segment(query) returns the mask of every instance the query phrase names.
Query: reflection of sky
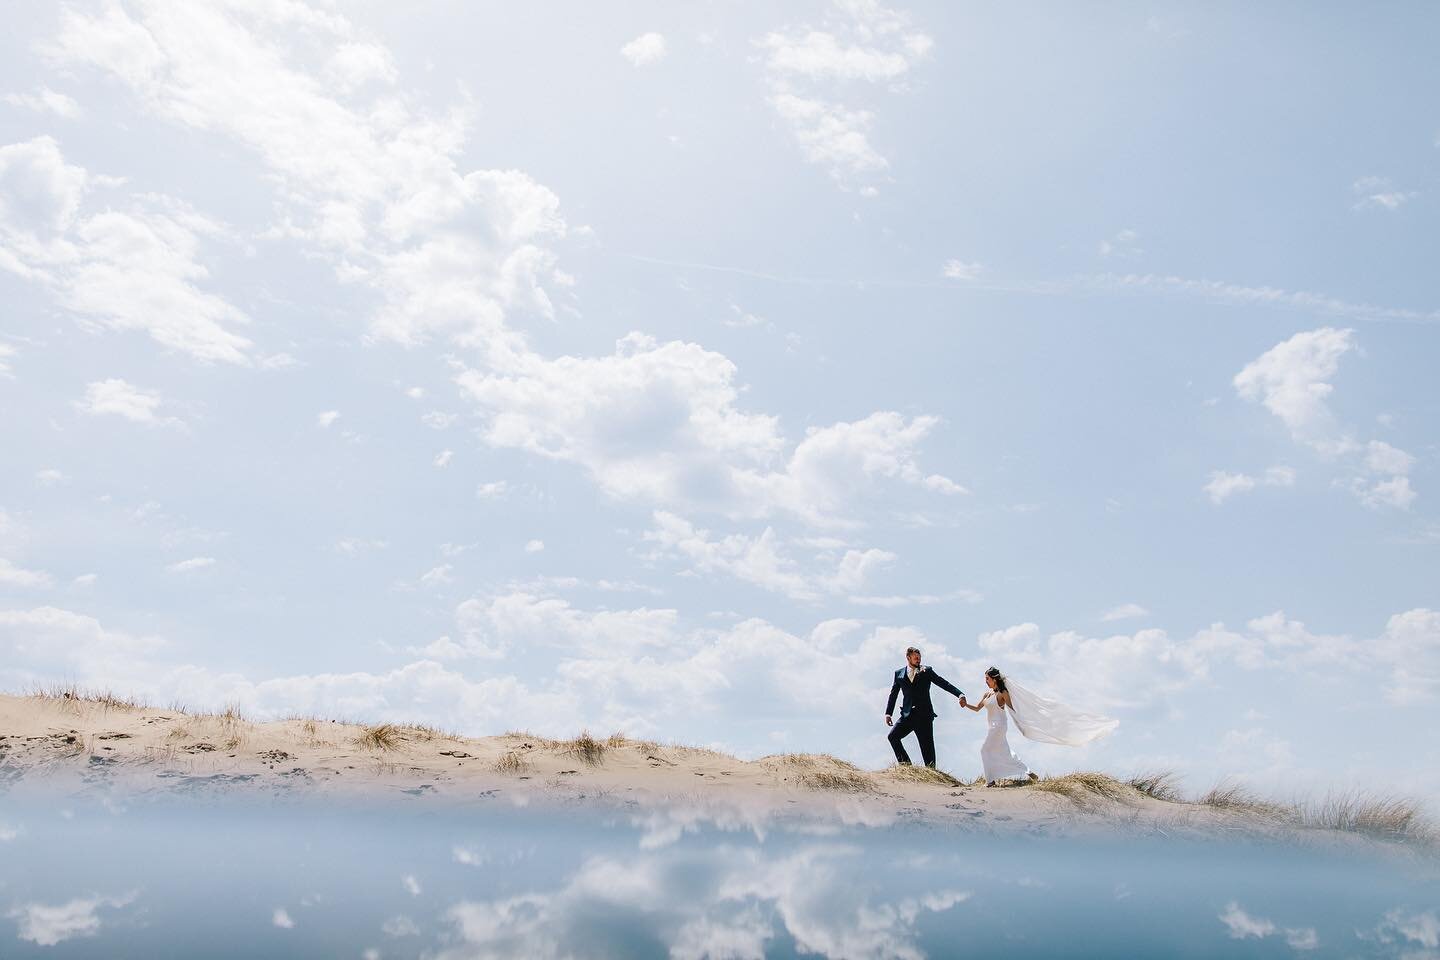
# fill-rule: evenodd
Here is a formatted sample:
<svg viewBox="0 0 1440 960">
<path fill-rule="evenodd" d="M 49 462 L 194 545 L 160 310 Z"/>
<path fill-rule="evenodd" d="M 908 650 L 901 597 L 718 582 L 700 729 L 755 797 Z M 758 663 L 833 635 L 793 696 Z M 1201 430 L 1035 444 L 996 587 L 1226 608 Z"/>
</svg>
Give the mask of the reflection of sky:
<svg viewBox="0 0 1440 960">
<path fill-rule="evenodd" d="M 220 956 L 295 954 L 401 957 L 568 956 L 922 958 L 1003 948 L 1073 956 L 1437 956 L 1440 873 L 1432 862 L 1397 856 L 1366 858 L 1278 846 L 997 837 L 941 829 L 848 827 L 824 837 L 779 820 L 759 830 L 689 815 L 682 830 L 658 836 L 647 817 L 598 820 L 593 812 L 443 812 L 420 817 L 388 810 L 143 807 L 126 811 L 78 810 L 69 818 L 28 810 L 0 862 L 0 914 L 8 919 L 1 956 L 95 956 L 173 954 Z"/>
</svg>

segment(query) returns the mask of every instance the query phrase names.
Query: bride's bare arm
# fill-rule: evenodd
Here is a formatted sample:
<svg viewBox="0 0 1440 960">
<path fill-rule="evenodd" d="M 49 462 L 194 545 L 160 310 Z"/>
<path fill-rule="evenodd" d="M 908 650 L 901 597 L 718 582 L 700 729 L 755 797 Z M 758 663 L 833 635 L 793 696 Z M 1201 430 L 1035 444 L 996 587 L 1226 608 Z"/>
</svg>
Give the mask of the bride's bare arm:
<svg viewBox="0 0 1440 960">
<path fill-rule="evenodd" d="M 991 693 L 986 693 L 981 699 L 980 703 L 973 704 L 968 702 L 962 705 L 974 712 L 979 712 L 982 708 L 986 700 L 990 697 Z"/>
</svg>

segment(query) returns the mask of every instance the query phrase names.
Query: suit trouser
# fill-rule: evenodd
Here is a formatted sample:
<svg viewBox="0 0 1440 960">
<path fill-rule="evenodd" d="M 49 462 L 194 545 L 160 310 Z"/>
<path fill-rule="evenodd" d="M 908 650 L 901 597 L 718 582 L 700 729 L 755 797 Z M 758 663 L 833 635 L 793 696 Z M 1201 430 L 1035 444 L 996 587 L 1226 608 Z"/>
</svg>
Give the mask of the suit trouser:
<svg viewBox="0 0 1440 960">
<path fill-rule="evenodd" d="M 888 739 L 893 749 L 898 763 L 909 765 L 911 761 L 901 741 L 906 736 L 912 732 L 916 735 L 924 763 L 928 767 L 936 767 L 933 725 L 933 717 L 923 717 L 913 712 L 894 725 L 888 735 Z"/>
</svg>

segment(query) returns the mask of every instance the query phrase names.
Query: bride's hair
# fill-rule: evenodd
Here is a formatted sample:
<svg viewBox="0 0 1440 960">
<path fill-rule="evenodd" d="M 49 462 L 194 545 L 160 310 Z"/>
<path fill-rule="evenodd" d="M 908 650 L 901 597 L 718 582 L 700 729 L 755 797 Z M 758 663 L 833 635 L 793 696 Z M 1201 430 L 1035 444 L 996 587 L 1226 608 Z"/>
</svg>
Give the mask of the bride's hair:
<svg viewBox="0 0 1440 960">
<path fill-rule="evenodd" d="M 995 682 L 997 692 L 1008 692 L 1006 686 L 1005 679 L 997 667 L 992 666 L 985 671 L 986 676 L 991 677 Z"/>
</svg>

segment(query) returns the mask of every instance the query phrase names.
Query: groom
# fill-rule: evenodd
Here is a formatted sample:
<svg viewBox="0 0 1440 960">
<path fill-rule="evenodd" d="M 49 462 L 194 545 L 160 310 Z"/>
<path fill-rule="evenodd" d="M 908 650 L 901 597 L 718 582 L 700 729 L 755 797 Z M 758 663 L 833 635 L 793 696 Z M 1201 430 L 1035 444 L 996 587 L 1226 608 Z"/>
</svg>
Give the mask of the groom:
<svg viewBox="0 0 1440 960">
<path fill-rule="evenodd" d="M 925 767 L 936 767 L 933 724 L 936 715 L 930 699 L 930 688 L 932 684 L 956 696 L 961 706 L 965 705 L 965 698 L 962 692 L 928 667 L 921 667 L 921 650 L 912 646 L 906 650 L 907 665 L 896 671 L 887 704 L 885 722 L 894 729 L 887 736 L 899 764 L 910 765 L 911 761 L 901 741 L 911 732 L 916 733 Z M 899 725 L 893 723 L 893 711 L 897 698 L 903 692 L 903 702 Z"/>
</svg>

